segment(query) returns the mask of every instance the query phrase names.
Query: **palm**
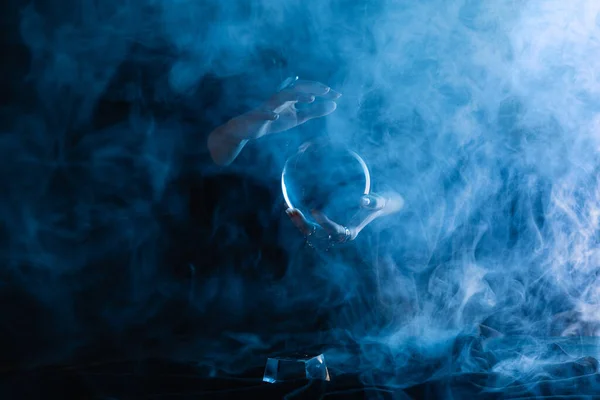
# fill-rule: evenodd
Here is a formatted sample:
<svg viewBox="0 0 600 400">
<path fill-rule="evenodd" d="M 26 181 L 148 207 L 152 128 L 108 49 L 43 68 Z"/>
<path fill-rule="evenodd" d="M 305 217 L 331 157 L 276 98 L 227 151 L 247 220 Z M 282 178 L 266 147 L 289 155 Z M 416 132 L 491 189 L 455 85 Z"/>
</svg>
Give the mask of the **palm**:
<svg viewBox="0 0 600 400">
<path fill-rule="evenodd" d="M 300 124 L 298 113 L 292 103 L 286 105 L 286 108 L 277 112 L 278 119 L 274 120 L 269 119 L 270 115 L 269 112 L 259 111 L 255 110 L 242 115 L 229 121 L 227 125 L 227 130 L 231 136 L 240 140 L 257 139 L 267 134 L 282 132 L 293 128 Z"/>
<path fill-rule="evenodd" d="M 286 109 L 282 111 L 278 114 L 279 118 L 275 121 L 271 122 L 269 129 L 267 133 L 276 133 L 286 131 L 295 127 L 301 124 L 301 123 L 298 117 L 298 113 L 293 104 Z"/>
<path fill-rule="evenodd" d="M 308 120 L 325 116 L 335 111 L 337 106 L 335 102 L 341 95 L 341 94 L 318 82 L 306 81 L 298 81 L 295 86 L 286 89 L 273 95 L 265 104 L 263 108 L 277 115 L 278 119 L 265 122 L 260 128 L 255 130 L 251 136 L 257 138 L 270 133 L 274 133 L 283 132 L 302 124 Z M 304 104 L 301 109 L 296 109 L 296 104 Z"/>
<path fill-rule="evenodd" d="M 336 108 L 335 101 L 342 95 L 322 83 L 309 81 L 296 81 L 293 87 L 288 87 L 276 93 L 259 108 L 234 118 L 212 131 L 208 139 L 208 144 L 213 160 L 220 165 L 227 165 L 235 159 L 248 140 L 257 139 L 267 134 L 287 131 L 311 119 L 318 118 L 332 113 Z M 304 103 L 305 107 L 298 109 L 294 106 L 298 103 Z M 319 101 L 315 101 L 318 97 Z"/>
</svg>

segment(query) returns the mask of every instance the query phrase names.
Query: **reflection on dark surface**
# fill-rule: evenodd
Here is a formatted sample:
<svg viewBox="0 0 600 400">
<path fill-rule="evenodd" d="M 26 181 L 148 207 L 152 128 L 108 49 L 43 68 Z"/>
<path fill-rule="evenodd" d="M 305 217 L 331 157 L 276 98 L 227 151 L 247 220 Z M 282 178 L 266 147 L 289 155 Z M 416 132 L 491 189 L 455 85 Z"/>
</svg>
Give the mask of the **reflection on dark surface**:
<svg viewBox="0 0 600 400">
<path fill-rule="evenodd" d="M 240 375 L 208 378 L 205 370 L 194 361 L 180 362 L 152 359 L 123 362 L 106 362 L 84 365 L 58 366 L 19 373 L 3 373 L 2 393 L 10 397 L 12 385 L 18 385 L 20 394 L 34 398 L 48 392 L 68 398 L 152 398 L 168 399 L 194 397 L 215 399 L 248 396 L 301 399 L 328 398 L 403 398 L 410 399 L 433 398 L 490 398 L 507 399 L 530 398 L 563 398 L 569 396 L 593 396 L 600 381 L 598 358 L 582 354 L 599 354 L 598 340 L 591 338 L 551 338 L 534 340 L 530 338 L 493 338 L 461 336 L 447 345 L 448 354 L 441 352 L 434 358 L 424 359 L 415 348 L 415 353 L 405 352 L 403 360 L 389 358 L 388 370 L 375 370 L 366 375 L 344 373 L 349 364 L 359 362 L 359 349 L 340 349 L 324 346 L 324 352 L 331 375 L 331 380 L 308 380 L 300 378 L 278 383 L 264 383 L 262 377 L 263 369 L 257 366 Z M 467 362 L 479 364 L 468 371 Z M 364 370 L 369 371 L 373 366 L 363 365 Z"/>
<path fill-rule="evenodd" d="M 269 357 L 267 360 L 263 377 L 263 382 L 273 383 L 277 383 L 301 379 L 330 381 L 329 372 L 323 354 L 311 354 L 294 352 L 287 354 Z"/>
</svg>

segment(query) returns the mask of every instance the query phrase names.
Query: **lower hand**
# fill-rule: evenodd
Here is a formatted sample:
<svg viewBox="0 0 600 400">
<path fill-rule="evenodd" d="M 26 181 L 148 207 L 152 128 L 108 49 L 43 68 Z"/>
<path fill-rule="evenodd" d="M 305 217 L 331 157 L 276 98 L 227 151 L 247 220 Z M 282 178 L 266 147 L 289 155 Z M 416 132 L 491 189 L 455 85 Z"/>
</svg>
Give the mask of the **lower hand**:
<svg viewBox="0 0 600 400">
<path fill-rule="evenodd" d="M 352 219 L 348 226 L 344 226 L 331 220 L 319 210 L 312 210 L 311 214 L 317 224 L 310 223 L 299 209 L 291 209 L 285 210 L 292 222 L 306 238 L 309 245 L 324 248 L 327 250 L 335 245 L 354 240 L 365 227 L 376 219 L 381 217 L 390 215 L 399 212 L 404 206 L 404 199 L 398 193 L 392 192 L 387 192 L 378 195 L 374 194 L 366 195 L 361 198 L 361 209 Z"/>
</svg>

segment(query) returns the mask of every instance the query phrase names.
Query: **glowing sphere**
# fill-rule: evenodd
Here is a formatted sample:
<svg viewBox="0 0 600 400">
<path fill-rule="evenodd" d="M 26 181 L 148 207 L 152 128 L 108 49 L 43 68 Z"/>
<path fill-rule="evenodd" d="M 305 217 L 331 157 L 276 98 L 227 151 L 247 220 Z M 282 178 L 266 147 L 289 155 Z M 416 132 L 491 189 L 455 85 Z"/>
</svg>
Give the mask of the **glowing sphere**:
<svg viewBox="0 0 600 400">
<path fill-rule="evenodd" d="M 287 160 L 282 173 L 282 192 L 288 207 L 299 209 L 308 219 L 312 219 L 310 210 L 319 210 L 332 220 L 340 224 L 345 225 L 349 223 L 351 218 L 359 211 L 362 196 L 369 193 L 371 184 L 369 170 L 363 159 L 356 153 L 344 147 L 327 142 L 308 142 L 301 146 L 298 152 Z"/>
</svg>

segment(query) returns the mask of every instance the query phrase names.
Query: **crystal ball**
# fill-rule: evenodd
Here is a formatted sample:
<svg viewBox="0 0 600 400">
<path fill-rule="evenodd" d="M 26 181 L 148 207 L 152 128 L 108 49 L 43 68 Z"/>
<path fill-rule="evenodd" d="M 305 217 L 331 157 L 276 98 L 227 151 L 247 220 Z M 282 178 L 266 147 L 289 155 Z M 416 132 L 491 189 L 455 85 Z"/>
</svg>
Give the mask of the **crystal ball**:
<svg viewBox="0 0 600 400">
<path fill-rule="evenodd" d="M 299 209 L 309 221 L 315 222 L 311 215 L 311 210 L 318 210 L 338 224 L 347 225 L 351 219 L 360 209 L 361 197 L 370 192 L 370 175 L 367 165 L 359 155 L 346 147 L 328 142 L 318 142 L 314 141 L 303 144 L 298 152 L 286 161 L 282 175 L 282 187 L 283 195 L 288 207 Z"/>
</svg>

